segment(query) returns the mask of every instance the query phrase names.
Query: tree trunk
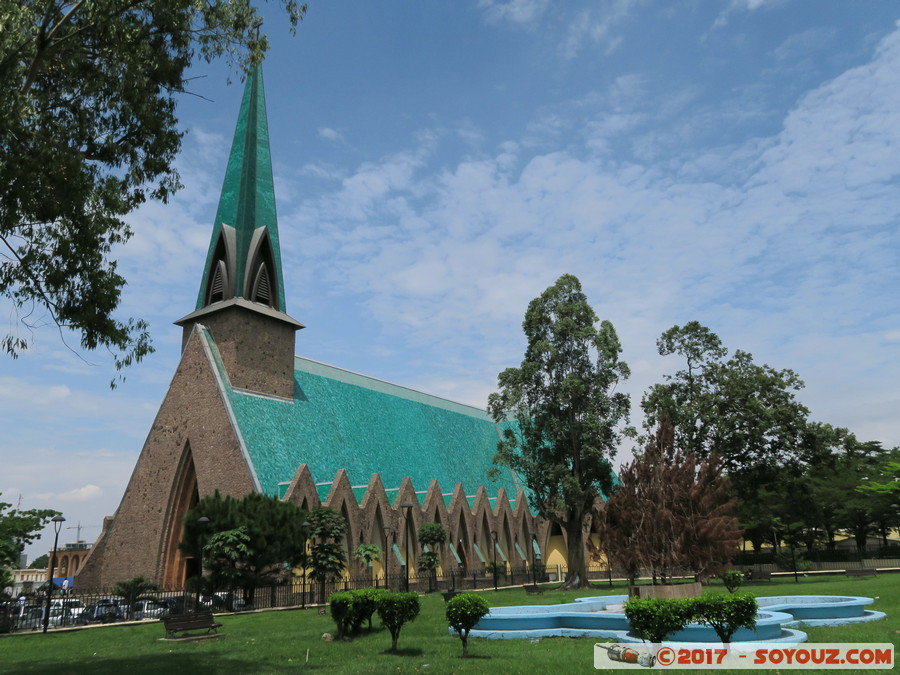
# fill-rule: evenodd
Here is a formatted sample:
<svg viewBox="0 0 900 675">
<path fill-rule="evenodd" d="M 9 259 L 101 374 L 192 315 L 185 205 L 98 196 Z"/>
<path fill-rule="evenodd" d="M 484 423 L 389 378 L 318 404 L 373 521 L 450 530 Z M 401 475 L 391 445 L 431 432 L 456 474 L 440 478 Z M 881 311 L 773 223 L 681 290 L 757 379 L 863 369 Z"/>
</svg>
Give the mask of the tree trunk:
<svg viewBox="0 0 900 675">
<path fill-rule="evenodd" d="M 585 555 L 583 521 L 581 516 L 570 511 L 570 520 L 566 522 L 568 562 L 568 576 L 561 588 L 565 589 L 576 588 L 586 588 L 590 587 L 587 577 L 587 563 Z"/>
<path fill-rule="evenodd" d="M 463 651 L 462 655 L 463 659 L 468 657 L 467 642 L 467 636 L 466 636 L 461 633 L 460 634 L 462 645 Z"/>
</svg>

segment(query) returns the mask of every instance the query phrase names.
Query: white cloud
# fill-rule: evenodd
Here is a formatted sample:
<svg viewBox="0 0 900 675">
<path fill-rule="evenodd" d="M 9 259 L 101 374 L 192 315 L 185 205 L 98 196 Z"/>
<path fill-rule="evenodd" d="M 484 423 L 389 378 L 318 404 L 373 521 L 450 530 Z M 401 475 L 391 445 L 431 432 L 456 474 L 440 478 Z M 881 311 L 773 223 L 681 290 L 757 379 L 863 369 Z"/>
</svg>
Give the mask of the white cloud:
<svg viewBox="0 0 900 675">
<path fill-rule="evenodd" d="M 104 495 L 103 489 L 91 483 L 80 488 L 63 493 L 56 497 L 61 501 L 74 501 L 79 502 L 97 499 Z"/>
<path fill-rule="evenodd" d="M 549 0 L 479 0 L 478 7 L 483 9 L 486 20 L 493 23 L 500 23 L 507 22 L 520 26 L 534 26 L 546 11 L 549 5 Z"/>
<path fill-rule="evenodd" d="M 566 59 L 573 59 L 584 50 L 596 45 L 601 47 L 604 54 L 609 55 L 621 44 L 622 38 L 617 32 L 623 22 L 630 17 L 636 5 L 640 4 L 640 0 L 612 0 L 582 9 L 568 22 L 565 36 L 559 47 L 560 55 Z"/>
<path fill-rule="evenodd" d="M 724 27 L 728 22 L 729 18 L 732 14 L 740 12 L 755 11 L 764 7 L 773 7 L 784 3 L 786 0 L 731 0 L 729 6 L 719 14 L 713 26 L 714 29 Z"/>
<path fill-rule="evenodd" d="M 381 321 L 383 344 L 399 337 L 411 352 L 427 344 L 434 350 L 423 388 L 476 403 L 493 384 L 493 375 L 521 355 L 519 324 L 527 303 L 565 271 L 578 274 L 599 314 L 618 325 L 626 351 L 645 363 L 628 386 L 636 403 L 642 390 L 675 364 L 665 359 L 647 359 L 657 335 L 671 325 L 698 318 L 720 334 L 730 347 L 748 349 L 775 367 L 792 367 L 812 381 L 837 344 L 830 331 L 837 326 L 853 335 L 873 327 L 863 296 L 889 307 L 893 225 L 900 216 L 896 160 L 900 134 L 900 94 L 890 84 L 900 63 L 900 36 L 885 40 L 870 64 L 849 71 L 800 99 L 777 135 L 735 147 L 702 149 L 690 155 L 682 147 L 683 161 L 695 169 L 668 172 L 655 165 L 611 160 L 598 146 L 544 153 L 511 138 L 516 154 L 461 160 L 434 178 L 418 173 L 427 154 L 422 146 L 361 166 L 333 196 L 302 205 L 305 221 L 328 224 L 329 273 L 348 291 L 361 289 L 372 318 Z M 590 139 L 611 138 L 636 128 L 641 116 L 601 108 L 598 116 L 587 115 L 592 100 L 582 100 L 577 108 L 551 110 L 558 133 L 578 131 Z M 850 416 L 839 405 L 840 395 L 821 392 L 813 414 L 834 415 L 826 421 L 852 426 Z M 640 80 L 619 82 L 624 112 Z M 829 371 L 831 380 L 848 380 L 861 361 Z M 801 340 L 823 346 L 815 356 L 799 348 Z M 462 374 L 475 370 L 483 377 L 464 385 Z M 773 351 L 772 338 L 799 346 Z M 898 368 L 887 363 L 884 379 Z M 863 420 L 866 430 L 882 429 Z"/>
<path fill-rule="evenodd" d="M 341 133 L 331 128 L 323 127 L 318 130 L 318 136 L 323 139 L 335 142 L 345 143 L 345 139 Z"/>
</svg>

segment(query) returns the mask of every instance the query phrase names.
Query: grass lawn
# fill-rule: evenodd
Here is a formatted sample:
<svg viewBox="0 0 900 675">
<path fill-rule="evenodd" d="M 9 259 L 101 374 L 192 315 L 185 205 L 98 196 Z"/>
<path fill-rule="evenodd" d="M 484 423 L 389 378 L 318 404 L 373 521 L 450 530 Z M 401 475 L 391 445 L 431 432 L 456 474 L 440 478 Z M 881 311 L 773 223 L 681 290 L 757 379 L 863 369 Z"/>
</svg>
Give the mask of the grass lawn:
<svg viewBox="0 0 900 675">
<path fill-rule="evenodd" d="M 390 634 L 377 627 L 350 641 L 323 643 L 321 634 L 335 632 L 330 616 L 319 616 L 315 610 L 294 610 L 219 617 L 224 626 L 218 639 L 193 642 L 159 641 L 165 632 L 159 622 L 122 626 L 105 626 L 70 632 L 0 636 L 0 672 L 27 675 L 37 673 L 77 673 L 135 675 L 142 673 L 254 673 L 276 673 L 312 670 L 332 673 L 526 673 L 530 675 L 592 672 L 594 639 L 551 638 L 533 642 L 526 640 L 470 640 L 470 659 L 461 659 L 461 642 L 448 634 L 440 594 L 423 597 L 420 616 L 402 629 L 396 654 L 389 654 Z M 805 629 L 811 642 L 848 642 L 893 643 L 896 649 L 900 635 L 900 573 L 871 577 L 807 577 L 798 584 L 786 578 L 752 583 L 741 588 L 759 596 L 799 594 L 857 595 L 877 598 L 872 608 L 888 613 L 887 619 L 853 626 Z M 623 586 L 600 584 L 596 591 L 565 592 L 547 591 L 543 597 L 527 596 L 520 588 L 483 592 L 490 605 L 551 604 L 569 602 L 578 597 L 626 592 Z M 708 590 L 725 592 L 721 585 L 711 585 Z"/>
</svg>

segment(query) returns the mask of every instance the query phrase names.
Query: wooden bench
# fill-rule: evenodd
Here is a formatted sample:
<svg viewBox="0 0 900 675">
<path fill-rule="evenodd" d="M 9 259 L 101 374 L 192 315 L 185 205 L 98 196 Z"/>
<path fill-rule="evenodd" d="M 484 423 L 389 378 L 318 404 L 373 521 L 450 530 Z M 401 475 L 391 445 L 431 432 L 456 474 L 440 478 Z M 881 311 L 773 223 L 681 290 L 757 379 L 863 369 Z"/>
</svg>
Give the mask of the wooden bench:
<svg viewBox="0 0 900 675">
<path fill-rule="evenodd" d="M 445 602 L 449 601 L 450 600 L 455 597 L 458 593 L 458 591 L 454 590 L 449 590 L 441 593 Z"/>
<path fill-rule="evenodd" d="M 523 585 L 523 589 L 524 589 L 527 595 L 543 595 L 544 589 L 536 585 Z"/>
<path fill-rule="evenodd" d="M 749 570 L 745 577 L 749 581 L 763 580 L 772 581 L 772 571 L 753 570 Z"/>
<path fill-rule="evenodd" d="M 877 576 L 877 569 L 873 568 L 853 568 L 851 569 L 846 569 L 844 572 L 846 576 Z"/>
<path fill-rule="evenodd" d="M 190 631 L 206 630 L 206 634 L 217 633 L 217 629 L 223 624 L 216 622 L 211 611 L 196 612 L 181 614 L 175 614 L 160 618 L 165 626 L 167 638 L 173 638 L 177 637 L 177 633 L 182 633 L 186 634 Z"/>
</svg>

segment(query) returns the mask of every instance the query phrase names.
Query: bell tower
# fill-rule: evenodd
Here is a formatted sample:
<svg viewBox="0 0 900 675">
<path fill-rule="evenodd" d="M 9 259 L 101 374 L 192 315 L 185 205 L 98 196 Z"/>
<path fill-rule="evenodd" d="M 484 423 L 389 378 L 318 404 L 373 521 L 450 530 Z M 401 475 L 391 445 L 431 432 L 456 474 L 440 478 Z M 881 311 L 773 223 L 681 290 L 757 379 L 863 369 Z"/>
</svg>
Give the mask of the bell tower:
<svg viewBox="0 0 900 675">
<path fill-rule="evenodd" d="M 197 324 L 208 329 L 218 350 L 232 387 L 289 399 L 293 398 L 295 332 L 304 326 L 286 314 L 264 91 L 261 68 L 257 65 L 248 73 L 195 311 L 174 323 L 183 327 L 183 349 Z"/>
</svg>

